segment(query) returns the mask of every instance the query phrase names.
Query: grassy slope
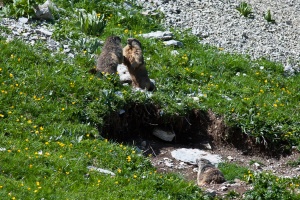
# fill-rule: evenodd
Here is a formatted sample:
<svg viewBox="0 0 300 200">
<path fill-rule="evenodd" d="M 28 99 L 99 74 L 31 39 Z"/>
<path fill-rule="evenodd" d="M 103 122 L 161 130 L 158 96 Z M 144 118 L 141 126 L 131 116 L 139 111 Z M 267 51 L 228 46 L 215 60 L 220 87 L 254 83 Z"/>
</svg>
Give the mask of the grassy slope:
<svg viewBox="0 0 300 200">
<path fill-rule="evenodd" d="M 150 77 L 156 80 L 157 90 L 151 99 L 147 99 L 142 93 L 133 93 L 130 88 L 118 84 L 117 76 L 110 76 L 104 79 L 99 79 L 86 72 L 94 66 L 94 60 L 87 54 L 83 53 L 70 62 L 65 55 L 51 56 L 49 52 L 41 47 L 31 48 L 17 41 L 6 43 L 4 39 L 0 41 L 0 82 L 1 86 L 0 105 L 0 148 L 5 148 L 0 153 L 1 172 L 0 187 L 0 196 L 9 199 L 15 198 L 30 199 L 75 199 L 84 197 L 88 199 L 110 199 L 151 198 L 158 199 L 175 198 L 187 199 L 201 196 L 200 189 L 172 175 L 163 176 L 155 173 L 148 160 L 140 156 L 134 148 L 94 139 L 97 132 L 95 125 L 101 126 L 105 115 L 121 108 L 129 102 L 150 102 L 163 106 L 165 115 L 182 114 L 194 108 L 206 109 L 211 108 L 216 112 L 225 116 L 229 124 L 243 128 L 246 133 L 278 143 L 284 142 L 290 145 L 299 145 L 299 83 L 299 76 L 285 77 L 281 66 L 264 60 L 255 61 L 236 55 L 223 54 L 221 50 L 196 44 L 198 39 L 185 33 L 176 33 L 176 38 L 184 43 L 184 47 L 178 50 L 179 56 L 170 56 L 173 47 L 164 47 L 161 41 L 139 38 L 143 45 Z M 103 4 L 97 6 L 79 3 L 74 6 L 97 8 L 99 12 L 106 11 L 109 17 L 107 27 L 101 38 L 104 39 L 112 33 L 120 35 L 124 41 L 131 36 L 138 37 L 137 33 L 160 29 L 155 19 L 132 15 L 120 8 L 119 11 L 123 16 L 118 15 L 116 10 L 104 8 Z M 72 30 L 77 33 L 72 16 L 70 22 L 61 19 L 55 26 L 65 25 L 54 33 L 62 38 Z M 112 177 L 87 170 L 88 164 L 111 170 L 118 175 Z M 189 93 L 199 97 L 199 103 L 186 97 Z M 74 40 L 79 39 L 80 33 L 71 35 Z M 116 95 L 115 91 L 122 91 L 123 99 Z M 231 97 L 231 101 L 225 100 L 224 95 Z M 64 0 L 57 3 L 67 4 Z"/>
<path fill-rule="evenodd" d="M 103 92 L 98 88 L 110 90 L 113 86 L 110 80 L 101 81 L 87 73 L 84 67 L 68 65 L 63 62 L 63 57 L 51 57 L 47 51 L 40 52 L 17 41 L 8 44 L 1 40 L 1 88 L 1 132 L 0 147 L 6 149 L 1 151 L 1 165 L 0 196 L 9 198 L 13 197 L 25 199 L 75 199 L 82 197 L 89 199 L 96 199 L 100 197 L 107 199 L 122 199 L 146 197 L 160 199 L 165 199 L 170 195 L 176 198 L 183 197 L 188 198 L 200 196 L 200 190 L 175 176 L 162 176 L 155 173 L 155 169 L 151 166 L 149 161 L 141 156 L 134 148 L 116 144 L 111 144 L 104 140 L 92 139 L 97 133 L 93 125 L 89 124 L 91 118 L 96 119 L 113 108 L 122 106 L 124 101 L 113 100 L 107 105 L 109 100 L 115 97 L 114 93 L 103 97 Z M 111 170 L 118 175 L 112 177 L 88 170 L 89 164 Z"/>
</svg>

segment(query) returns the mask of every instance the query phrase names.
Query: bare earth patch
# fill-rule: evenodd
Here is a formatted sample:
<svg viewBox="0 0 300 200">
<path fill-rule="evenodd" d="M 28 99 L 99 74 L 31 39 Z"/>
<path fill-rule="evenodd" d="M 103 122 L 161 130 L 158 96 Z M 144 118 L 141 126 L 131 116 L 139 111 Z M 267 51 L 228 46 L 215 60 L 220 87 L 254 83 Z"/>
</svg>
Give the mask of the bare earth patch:
<svg viewBox="0 0 300 200">
<path fill-rule="evenodd" d="M 223 147 L 219 147 L 211 150 L 206 149 L 206 151 L 213 154 L 217 154 L 222 156 L 222 160 L 228 162 L 236 163 L 237 165 L 246 167 L 254 171 L 268 171 L 278 176 L 283 177 L 296 177 L 300 175 L 300 168 L 294 168 L 287 165 L 287 161 L 293 161 L 299 158 L 300 154 L 296 151 L 292 152 L 292 154 L 284 157 L 277 158 L 259 155 L 244 155 L 242 151 L 240 151 L 233 147 Z M 152 164 L 156 167 L 158 172 L 163 173 L 177 173 L 183 176 L 187 180 L 192 182 L 196 184 L 197 176 L 197 166 L 184 163 L 175 159 L 171 155 L 171 151 L 181 148 L 196 148 L 195 145 L 183 145 L 166 143 L 162 141 L 154 140 L 149 141 L 149 146 L 144 153 L 153 155 L 151 159 Z M 243 193 L 251 188 L 251 184 L 247 184 L 241 180 L 235 180 L 234 183 L 230 183 L 226 182 L 222 184 L 213 184 L 202 187 L 202 189 L 210 193 L 215 192 L 217 196 L 225 196 L 228 192 L 233 191 L 242 195 Z M 254 162 L 259 163 L 260 167 L 258 168 L 252 164 Z"/>
<path fill-rule="evenodd" d="M 276 148 L 270 149 L 261 144 L 255 144 L 254 139 L 242 133 L 239 129 L 227 127 L 222 117 L 216 115 L 211 111 L 208 112 L 196 110 L 185 116 L 174 116 L 167 118 L 161 117 L 159 113 L 160 109 L 152 105 L 133 104 L 124 109 L 125 112 L 112 114 L 105 119 L 105 125 L 101 131 L 103 136 L 116 141 L 136 146 L 141 149 L 146 156 L 151 155 L 151 161 L 159 173 L 176 173 L 181 175 L 187 180 L 196 184 L 197 176 L 197 166 L 180 161 L 172 157 L 171 151 L 182 148 L 200 149 L 212 154 L 217 154 L 222 157 L 222 161 L 234 163 L 247 168 L 255 172 L 266 171 L 270 172 L 280 177 L 287 177 L 291 178 L 300 176 L 300 166 L 296 167 L 291 167 L 286 163 L 299 159 L 300 153 L 295 149 L 288 153 L 280 151 Z M 236 180 L 219 184 L 207 185 L 201 188 L 212 195 L 216 195 L 221 197 L 233 191 L 239 194 L 241 199 L 243 193 L 251 188 L 251 185 L 247 184 L 241 180 Z M 166 142 L 157 138 L 152 135 L 154 129 L 159 128 L 176 133 L 176 138 L 171 142 Z"/>
</svg>

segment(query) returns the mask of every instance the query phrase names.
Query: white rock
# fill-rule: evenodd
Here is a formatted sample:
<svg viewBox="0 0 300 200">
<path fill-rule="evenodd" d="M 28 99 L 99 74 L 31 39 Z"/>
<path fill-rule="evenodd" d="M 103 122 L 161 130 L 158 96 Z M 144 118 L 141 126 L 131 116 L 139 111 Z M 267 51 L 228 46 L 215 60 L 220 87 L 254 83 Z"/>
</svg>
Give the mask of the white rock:
<svg viewBox="0 0 300 200">
<path fill-rule="evenodd" d="M 223 186 L 219 189 L 221 189 L 221 191 L 227 191 L 228 189 L 228 187 L 227 186 Z"/>
<path fill-rule="evenodd" d="M 160 129 L 154 129 L 153 134 L 154 135 L 159 138 L 165 141 L 172 141 L 174 139 L 175 135 L 174 133 L 169 131 L 169 132 L 164 131 Z"/>
<path fill-rule="evenodd" d="M 174 40 L 170 40 L 168 41 L 164 41 L 164 44 L 167 46 L 175 46 L 182 47 L 183 45 L 183 43 L 179 41 Z"/>
<path fill-rule="evenodd" d="M 6 151 L 6 148 L 0 148 L 0 153 L 2 151 Z"/>
<path fill-rule="evenodd" d="M 87 168 L 92 171 L 96 171 L 101 173 L 108 174 L 114 176 L 115 176 L 115 173 L 112 172 L 108 170 L 99 168 L 92 166 L 88 166 Z"/>
<path fill-rule="evenodd" d="M 172 168 L 174 165 L 173 161 L 171 161 L 173 160 L 166 157 L 164 159 L 163 157 L 163 162 L 165 166 Z"/>
<path fill-rule="evenodd" d="M 200 100 L 199 97 L 192 97 L 193 100 L 197 102 Z"/>
<path fill-rule="evenodd" d="M 43 34 L 47 36 L 52 36 L 53 32 L 50 31 L 44 28 L 39 28 L 41 29 L 36 30 L 36 33 L 41 34 Z"/>
<path fill-rule="evenodd" d="M 120 82 L 123 83 L 131 83 L 132 81 L 131 77 L 127 68 L 124 64 L 119 64 L 117 67 L 118 75 L 119 73 Z"/>
<path fill-rule="evenodd" d="M 208 143 L 202 145 L 206 147 L 204 148 L 211 150 L 212 148 L 210 144 Z"/>
<path fill-rule="evenodd" d="M 50 10 L 50 7 L 54 7 L 52 2 L 49 0 L 47 0 L 44 4 L 36 6 L 34 9 L 36 17 L 40 19 L 48 20 L 52 20 L 54 19 L 52 14 Z"/>
<path fill-rule="evenodd" d="M 220 155 L 214 154 L 209 153 L 209 152 L 197 149 L 193 149 L 181 148 L 182 149 L 177 149 L 172 151 L 171 154 L 174 159 L 185 162 L 191 164 L 196 165 L 196 159 L 198 159 L 203 158 L 208 160 L 213 164 L 217 166 L 222 160 Z"/>
<path fill-rule="evenodd" d="M 18 21 L 24 24 L 28 22 L 28 18 L 22 17 L 18 19 Z"/>
<path fill-rule="evenodd" d="M 169 31 L 164 31 L 166 32 L 160 31 L 155 31 L 157 32 L 152 32 L 144 34 L 139 35 L 145 38 L 152 38 L 166 40 L 172 39 L 173 35 L 173 33 Z"/>
<path fill-rule="evenodd" d="M 234 160 L 232 156 L 228 156 L 227 158 L 229 161 L 233 161 Z"/>
<path fill-rule="evenodd" d="M 261 169 L 261 167 L 259 163 L 255 162 L 254 165 L 256 168 L 257 169 Z"/>
<path fill-rule="evenodd" d="M 26 37 L 26 38 L 30 36 L 31 33 L 27 32 L 23 33 L 22 32 L 22 36 Z"/>
<path fill-rule="evenodd" d="M 179 52 L 176 50 L 172 50 L 171 53 L 171 55 L 175 56 L 179 55 Z"/>
</svg>

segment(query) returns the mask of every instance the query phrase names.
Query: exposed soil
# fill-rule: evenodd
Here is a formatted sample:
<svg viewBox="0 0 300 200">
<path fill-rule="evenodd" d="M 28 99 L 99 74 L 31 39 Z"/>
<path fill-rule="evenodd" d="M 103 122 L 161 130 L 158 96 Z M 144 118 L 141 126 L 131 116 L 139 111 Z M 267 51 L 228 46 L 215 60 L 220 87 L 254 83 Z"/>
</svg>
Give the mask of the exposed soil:
<svg viewBox="0 0 300 200">
<path fill-rule="evenodd" d="M 171 155 L 172 151 L 179 148 L 195 148 L 205 150 L 210 153 L 222 156 L 223 161 L 232 162 L 255 171 L 269 171 L 281 177 L 296 177 L 300 176 L 300 166 L 294 168 L 287 165 L 287 161 L 293 161 L 299 159 L 300 155 L 299 151 L 293 150 L 287 153 L 280 150 L 280 148 L 270 146 L 267 148 L 262 144 L 256 144 L 254 139 L 244 134 L 237 128 L 230 128 L 225 125 L 223 118 L 216 115 L 211 111 L 206 112 L 197 110 L 194 110 L 189 114 L 185 116 L 161 116 L 159 108 L 153 105 L 133 104 L 123 110 L 126 112 L 114 113 L 105 118 L 105 126 L 99 131 L 103 136 L 113 140 L 125 143 L 133 144 L 140 148 L 147 155 L 152 154 L 151 162 L 157 168 L 158 172 L 164 173 L 173 172 L 181 174 L 186 179 L 196 184 L 197 174 L 197 166 L 187 164 L 174 159 Z M 228 183 L 209 185 L 203 187 L 207 192 L 221 196 L 225 195 L 230 191 L 234 191 L 241 194 L 248 190 L 251 186 L 239 180 L 235 180 L 234 183 Z M 159 128 L 163 130 L 171 131 L 176 134 L 174 141 L 170 142 L 163 141 L 153 136 L 152 133 L 154 128 Z M 254 163 L 260 164 L 258 166 L 252 164 Z"/>
<path fill-rule="evenodd" d="M 218 146 L 210 150 L 204 147 L 206 143 L 202 143 L 202 148 L 198 148 L 213 154 L 221 155 L 223 161 L 237 164 L 237 165 L 246 167 L 254 171 L 269 171 L 278 176 L 283 177 L 300 177 L 300 166 L 296 167 L 292 167 L 286 164 L 289 161 L 293 161 L 299 159 L 300 155 L 298 151 L 293 151 L 290 155 L 286 156 L 274 157 L 253 154 L 249 155 L 246 155 L 241 151 L 234 147 L 226 146 Z M 159 140 L 148 140 L 148 145 L 145 151 L 146 155 L 151 153 L 153 155 L 151 159 L 152 163 L 157 169 L 158 172 L 164 173 L 173 172 L 178 173 L 183 176 L 186 180 L 194 182 L 196 185 L 197 175 L 197 166 L 184 163 L 175 159 L 171 156 L 171 152 L 176 149 L 183 148 L 195 148 L 199 144 L 184 145 L 167 143 Z M 251 185 L 237 179 L 232 183 L 226 182 L 222 184 L 213 184 L 202 187 L 205 191 L 221 196 L 225 196 L 228 192 L 233 191 L 239 194 L 241 199 L 243 193 L 251 188 Z M 258 167 L 252 163 L 260 164 Z"/>
</svg>

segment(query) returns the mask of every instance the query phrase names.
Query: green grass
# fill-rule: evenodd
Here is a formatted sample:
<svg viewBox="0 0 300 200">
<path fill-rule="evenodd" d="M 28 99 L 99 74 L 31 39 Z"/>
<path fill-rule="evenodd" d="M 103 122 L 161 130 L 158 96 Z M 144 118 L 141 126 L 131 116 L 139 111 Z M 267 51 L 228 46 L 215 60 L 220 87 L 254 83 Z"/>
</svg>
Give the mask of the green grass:
<svg viewBox="0 0 300 200">
<path fill-rule="evenodd" d="M 245 199 L 249 200 L 262 199 L 291 199 L 295 200 L 300 198 L 299 189 L 299 178 L 291 178 L 293 179 L 285 178 L 280 178 L 273 175 L 272 174 L 263 172 L 264 173 L 252 174 L 247 175 L 250 176 L 250 181 L 253 182 L 253 189 L 250 190 L 246 192 L 244 197 L 242 198 Z"/>
<path fill-rule="evenodd" d="M 64 63 L 65 55 L 52 57 L 46 50 L 33 48 L 25 45 L 18 41 L 7 43 L 3 40 L 0 40 L 1 55 L 0 84 L 1 82 L 0 110 L 1 116 L 0 120 L 1 138 L 0 147 L 3 148 L 1 152 L 0 196 L 6 199 L 42 199 L 77 199 L 81 197 L 88 199 L 97 199 L 101 196 L 105 199 L 138 199 L 142 198 L 166 199 L 169 195 L 176 199 L 191 199 L 202 196 L 201 190 L 194 185 L 186 182 L 174 175 L 158 175 L 148 159 L 137 153 L 134 147 L 120 145 L 95 138 L 98 134 L 95 124 L 102 125 L 102 119 L 106 114 L 124 106 L 126 101 L 118 97 L 114 92 L 122 89 L 125 98 L 131 98 L 130 88 L 118 85 L 114 76 L 101 80 L 88 73 L 87 69 L 94 65 L 85 66 L 86 57 L 74 60 L 80 62 L 73 65 Z M 117 174 L 114 178 L 86 169 L 90 165 L 110 170 Z"/>
<path fill-rule="evenodd" d="M 204 198 L 200 189 L 191 183 L 186 182 L 177 176 L 157 174 L 148 159 L 139 154 L 134 147 L 118 144 L 98 137 L 98 132 L 104 125 L 106 116 L 133 103 L 142 103 L 158 105 L 164 113 L 162 117 L 177 115 L 183 116 L 195 108 L 205 111 L 209 109 L 225 117 L 227 125 L 241 128 L 243 132 L 256 138 L 258 143 L 264 143 L 285 149 L 290 149 L 292 145 L 299 146 L 299 120 L 300 98 L 299 87 L 300 82 L 299 75 L 285 77 L 282 66 L 264 59 L 252 61 L 246 56 L 227 54 L 220 49 L 198 44 L 198 39 L 187 32 L 181 33 L 174 30 L 175 38 L 185 43 L 183 48 L 165 47 L 162 41 L 141 38 L 138 34 L 162 29 L 159 17 L 145 17 L 138 13 L 139 8 L 134 7 L 130 13 L 122 7 L 122 1 L 91 1 L 89 5 L 84 1 L 60 1 L 55 2 L 66 9 L 55 14 L 56 19 L 52 25 L 55 29 L 54 36 L 57 40 L 64 41 L 67 37 L 69 44 L 78 41 L 87 36 L 79 30 L 77 17 L 73 15 L 73 8 L 84 8 L 90 12 L 94 10 L 107 16 L 107 25 L 102 35 L 95 39 L 105 40 L 108 35 L 115 34 L 121 37 L 124 45 L 128 37 L 136 37 L 142 42 L 150 78 L 155 79 L 157 89 L 151 98 L 146 97 L 143 93 L 133 92 L 130 87 L 119 84 L 118 77 L 113 75 L 98 78 L 87 71 L 95 66 L 93 52 L 100 52 L 101 48 L 96 49 L 88 43 L 73 47 L 80 52 L 73 60 L 60 53 L 53 55 L 40 43 L 33 47 L 28 46 L 17 40 L 7 43 L 4 37 L 0 39 L 0 155 L 0 195 L 2 199 L 76 199 L 80 198 L 91 199 L 165 199 L 187 199 Z M 110 170 L 117 174 L 113 177 L 86 169 L 90 165 Z M 224 166 L 224 175 L 231 180 L 239 176 L 231 171 L 237 168 Z M 186 97 L 191 94 L 200 98 L 198 102 Z M 289 190 L 281 185 L 280 188 L 290 196 Z M 173 49 L 180 53 L 176 56 L 170 56 Z M 265 177 L 252 179 L 259 184 Z M 0 27 L 2 31 L 10 31 L 3 27 Z M 121 92 L 123 97 L 119 96 L 117 92 Z"/>
<path fill-rule="evenodd" d="M 238 179 L 242 180 L 244 179 L 246 174 L 248 174 L 248 168 L 239 166 L 237 164 L 231 163 L 220 163 L 218 166 L 218 167 L 224 175 L 227 182 L 228 181 L 234 181 L 234 179 Z"/>
</svg>

